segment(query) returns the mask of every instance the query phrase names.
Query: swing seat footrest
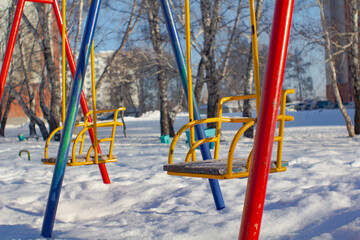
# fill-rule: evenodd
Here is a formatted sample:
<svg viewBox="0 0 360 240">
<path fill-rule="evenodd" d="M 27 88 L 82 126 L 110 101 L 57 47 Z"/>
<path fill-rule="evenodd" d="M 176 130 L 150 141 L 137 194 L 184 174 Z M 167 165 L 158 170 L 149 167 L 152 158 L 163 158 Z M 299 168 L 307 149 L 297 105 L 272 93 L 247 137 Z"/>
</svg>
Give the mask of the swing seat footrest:
<svg viewBox="0 0 360 240">
<path fill-rule="evenodd" d="M 89 165 L 96 164 L 94 155 L 92 155 L 89 157 L 89 161 L 86 161 L 86 155 L 84 154 L 80 155 L 76 155 L 75 158 L 75 162 L 72 161 L 72 156 L 69 156 L 67 160 L 67 165 L 70 166 L 85 165 Z M 98 164 L 106 163 L 111 162 L 117 162 L 117 159 L 115 155 L 112 155 L 111 159 L 110 160 L 109 155 L 105 154 L 98 154 Z M 54 165 L 56 162 L 57 158 L 55 157 L 51 157 L 49 158 L 43 158 L 40 160 L 44 163 L 42 164 Z"/>
</svg>

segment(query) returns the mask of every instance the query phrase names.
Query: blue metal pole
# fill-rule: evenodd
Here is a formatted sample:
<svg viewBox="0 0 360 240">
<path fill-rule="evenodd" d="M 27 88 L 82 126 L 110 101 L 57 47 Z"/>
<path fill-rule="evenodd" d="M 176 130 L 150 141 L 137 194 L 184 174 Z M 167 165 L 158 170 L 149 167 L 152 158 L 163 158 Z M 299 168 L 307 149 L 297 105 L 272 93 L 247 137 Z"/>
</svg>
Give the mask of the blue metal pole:
<svg viewBox="0 0 360 240">
<path fill-rule="evenodd" d="M 84 34 L 78 59 L 77 66 L 72 84 L 69 102 L 67 108 L 64 126 L 63 135 L 60 143 L 52 180 L 42 228 L 41 235 L 44 237 L 50 238 L 52 234 L 55 218 L 64 176 L 71 142 L 71 139 L 75 124 L 75 120 L 79 105 L 82 88 L 84 81 L 87 66 L 96 25 L 101 3 L 101 0 L 92 0 L 90 6 Z"/>
<path fill-rule="evenodd" d="M 175 57 L 179 70 L 181 77 L 182 83 L 185 90 L 186 95 L 188 94 L 187 89 L 187 75 L 186 64 L 182 49 L 177 31 L 168 0 L 161 0 L 161 4 L 165 20 L 173 49 Z M 225 209 L 225 204 L 222 195 L 218 180 L 214 179 L 209 179 L 209 181 L 215 203 L 217 210 Z M 200 147 L 201 155 L 202 153 L 203 160 L 212 159 L 211 153 L 208 144 L 202 144 Z M 205 133 L 204 128 L 202 124 L 195 126 L 196 135 L 198 139 L 205 139 Z M 197 120 L 201 119 L 199 108 L 195 96 L 193 96 L 194 114 L 194 119 Z"/>
</svg>

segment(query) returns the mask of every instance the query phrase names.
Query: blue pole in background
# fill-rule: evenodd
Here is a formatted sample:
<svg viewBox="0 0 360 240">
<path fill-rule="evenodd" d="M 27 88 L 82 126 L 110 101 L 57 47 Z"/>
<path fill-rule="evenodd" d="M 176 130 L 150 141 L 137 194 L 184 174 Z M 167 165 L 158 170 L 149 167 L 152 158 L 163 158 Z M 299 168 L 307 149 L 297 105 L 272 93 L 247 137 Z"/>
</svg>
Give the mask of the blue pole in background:
<svg viewBox="0 0 360 240">
<path fill-rule="evenodd" d="M 165 20 L 173 49 L 176 60 L 179 70 L 181 77 L 182 82 L 186 95 L 188 95 L 187 88 L 187 75 L 186 64 L 185 60 L 178 35 L 173 17 L 170 9 L 170 5 L 168 0 L 161 0 L 161 3 Z M 214 179 L 209 179 L 209 181 L 215 203 L 217 210 L 225 209 L 225 204 L 222 195 L 218 180 Z M 203 160 L 212 159 L 211 153 L 209 148 L 209 144 L 201 144 L 200 149 L 203 159 Z M 196 135 L 199 140 L 205 138 L 205 133 L 204 128 L 202 124 L 195 126 Z M 194 114 L 194 119 L 197 120 L 201 119 L 199 108 L 195 96 L 193 96 Z"/>
<path fill-rule="evenodd" d="M 49 194 L 47 205 L 45 212 L 41 234 L 43 237 L 50 238 L 52 234 L 55 218 L 60 196 L 66 166 L 73 132 L 74 131 L 75 121 L 79 105 L 82 88 L 84 81 L 87 66 L 96 25 L 101 3 L 101 0 L 92 0 L 90 6 L 87 20 L 83 37 L 76 70 L 71 88 L 69 102 L 67 108 L 63 132 L 58 152 Z"/>
</svg>

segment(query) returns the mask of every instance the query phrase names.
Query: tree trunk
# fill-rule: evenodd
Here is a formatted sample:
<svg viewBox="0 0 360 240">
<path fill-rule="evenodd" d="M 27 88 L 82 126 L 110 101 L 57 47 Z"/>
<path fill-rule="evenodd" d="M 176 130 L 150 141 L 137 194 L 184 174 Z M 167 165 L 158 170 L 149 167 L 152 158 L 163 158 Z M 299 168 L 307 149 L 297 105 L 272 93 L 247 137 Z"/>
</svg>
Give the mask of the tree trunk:
<svg viewBox="0 0 360 240">
<path fill-rule="evenodd" d="M 3 100 L 5 97 L 6 93 L 4 90 L 3 98 L 3 99 L 1 99 L 0 100 L 1 105 L 0 110 L 0 120 L 1 118 L 0 134 L 1 136 L 5 136 L 5 129 L 7 121 L 7 117 L 10 110 L 11 104 L 14 99 L 13 96 L 9 90 L 8 99 L 7 103 L 6 101 L 6 106 Z M 9 19 L 13 19 L 17 2 L 18 1 L 12 0 L 10 6 L 8 10 L 8 19 L 5 40 L 9 38 L 10 32 L 11 31 L 12 21 Z M 12 63 L 10 63 L 10 72 L 8 76 L 10 80 L 12 76 Z M 4 59 L 5 53 L 4 51 L 3 55 L 3 59 Z M 3 114 L 3 109 L 1 109 L 5 106 L 5 108 Z"/>
<path fill-rule="evenodd" d="M 208 118 L 215 117 L 217 114 L 217 106 L 220 98 L 219 89 L 220 82 L 216 80 L 216 72 L 214 68 L 216 66 L 211 64 L 208 66 L 212 69 L 206 71 L 211 74 L 206 76 L 207 83 L 208 89 L 208 103 L 207 114 Z M 206 128 L 214 128 L 216 127 L 216 123 L 208 123 Z"/>
<path fill-rule="evenodd" d="M 331 73 L 330 80 L 331 80 L 334 91 L 335 98 L 341 112 L 343 116 L 345 121 L 348 134 L 351 137 L 355 136 L 355 133 L 352 124 L 351 119 L 347 113 L 347 112 L 342 102 L 337 84 L 337 77 L 335 65 L 335 61 L 332 54 L 331 49 L 331 42 L 330 38 L 329 33 L 326 26 L 325 17 L 322 0 L 317 0 L 320 8 L 321 20 L 322 27 L 324 32 L 323 34 L 325 42 L 325 50 L 327 55 L 329 59 L 328 63 L 330 67 Z"/>
<path fill-rule="evenodd" d="M 202 17 L 201 19 L 204 32 L 204 45 L 202 53 L 202 57 L 204 58 L 205 66 L 205 80 L 207 84 L 208 90 L 208 99 L 207 116 L 208 118 L 215 117 L 217 113 L 217 107 L 220 96 L 219 91 L 220 80 L 217 78 L 219 77 L 216 70 L 216 64 L 214 50 L 215 40 L 219 25 L 220 18 L 219 15 L 221 0 L 215 0 L 213 4 L 208 0 L 201 0 L 200 5 Z M 209 128 L 214 128 L 216 125 L 216 123 L 210 123 L 206 125 Z"/>
<path fill-rule="evenodd" d="M 74 41 L 74 58 L 77 59 L 77 47 L 80 35 L 80 33 L 82 28 L 82 24 L 83 8 L 83 0 L 80 0 L 79 5 L 78 17 L 77 18 L 78 21 L 76 35 Z"/>
<path fill-rule="evenodd" d="M 158 66 L 159 71 L 158 76 L 159 91 L 160 103 L 160 115 L 161 131 L 161 135 L 169 135 L 170 131 L 169 132 L 168 109 L 168 103 L 167 88 L 167 84 L 164 69 L 160 66 Z"/>
<path fill-rule="evenodd" d="M 176 116 L 183 108 L 181 104 L 183 100 L 184 95 L 184 91 L 181 89 L 180 88 L 180 93 L 177 105 L 170 111 L 168 115 L 169 127 L 169 133 L 170 137 L 174 137 L 175 135 L 175 131 L 173 126 L 175 121 Z"/>
<path fill-rule="evenodd" d="M 204 77 L 205 65 L 204 58 L 202 57 L 199 64 L 198 68 L 196 81 L 195 88 L 194 92 L 196 100 L 196 101 L 199 105 L 201 101 L 201 94 L 205 81 L 204 82 Z"/>
<path fill-rule="evenodd" d="M 44 72 L 44 69 L 42 69 L 41 74 L 41 81 L 39 87 L 39 91 L 40 107 L 43 113 L 43 117 L 48 121 L 46 122 L 50 122 L 50 113 L 49 109 L 46 105 L 45 98 L 44 93 L 45 95 L 45 83 L 47 79 L 47 78 Z"/>
<path fill-rule="evenodd" d="M 350 24 L 350 28 L 352 33 L 352 44 L 350 47 L 349 52 L 350 58 L 349 62 L 350 74 L 350 78 L 353 84 L 353 94 L 355 106 L 355 114 L 354 118 L 355 134 L 360 134 L 360 81 L 359 58 L 359 52 L 358 21 L 358 17 L 357 0 L 347 0 L 347 6 L 349 10 Z"/>
<path fill-rule="evenodd" d="M 254 75 L 253 56 L 252 52 L 250 49 L 250 54 L 248 59 L 248 63 L 246 75 L 246 78 L 244 82 L 244 95 L 249 95 L 253 93 L 252 88 L 254 80 L 253 80 Z M 252 117 L 252 111 L 251 102 L 248 98 L 244 100 L 243 109 L 243 117 Z M 249 138 L 253 138 L 254 136 L 254 126 L 252 126 L 247 130 L 245 131 L 244 136 Z"/>
<path fill-rule="evenodd" d="M 148 20 L 151 40 L 155 54 L 156 59 L 157 63 L 157 71 L 158 69 L 157 78 L 159 88 L 160 108 L 160 117 L 161 135 L 169 135 L 168 107 L 167 84 L 165 73 L 165 69 L 164 52 L 161 44 L 163 41 L 161 37 L 160 30 L 160 26 L 159 21 L 160 23 L 159 10 L 159 4 L 157 0 L 148 0 Z"/>
<path fill-rule="evenodd" d="M 0 132 L 0 136 L 5 136 L 5 129 L 8 117 L 9 111 L 10 113 L 11 103 L 13 102 L 14 98 L 13 94 L 12 94 L 9 90 L 8 97 L 4 111 L 4 113 L 1 120 Z M 5 97 L 5 94 L 4 95 Z"/>
<path fill-rule="evenodd" d="M 34 119 L 34 120 L 39 127 L 44 140 L 46 140 L 49 136 L 49 134 L 45 125 L 43 121 L 35 115 L 35 114 L 32 110 L 28 108 L 26 104 L 23 100 L 20 94 L 16 92 L 14 88 L 11 86 L 10 85 L 10 90 L 18 102 L 21 106 L 24 112 L 28 117 L 30 119 Z"/>
<path fill-rule="evenodd" d="M 51 86 L 51 90 L 50 113 L 50 123 L 49 121 L 50 132 L 56 129 L 59 125 L 61 117 L 61 102 L 62 102 L 60 81 L 56 71 L 56 67 L 53 60 L 51 48 L 50 35 L 49 36 L 50 31 L 48 27 L 48 17 L 45 11 L 44 4 L 36 4 L 36 8 L 39 16 L 40 24 L 41 29 L 43 38 L 42 39 L 43 51 L 44 59 Z"/>
<path fill-rule="evenodd" d="M 48 17 L 46 13 L 45 5 L 40 3 L 34 3 L 38 14 L 41 37 L 38 30 L 38 29 L 34 27 L 28 19 L 24 13 L 23 17 L 24 21 L 30 29 L 33 34 L 35 38 L 39 43 L 41 48 L 44 59 L 44 61 L 50 83 L 51 98 L 50 99 L 50 108 L 48 121 L 49 125 L 51 131 L 55 130 L 59 125 L 61 117 L 61 100 L 62 102 L 61 94 L 61 90 L 59 77 L 56 70 L 56 66 L 53 60 L 51 48 L 51 41 L 49 29 L 48 25 Z M 40 92 L 44 90 L 40 90 Z"/>
<path fill-rule="evenodd" d="M 30 57 L 26 58 L 23 52 L 23 41 L 22 36 L 20 33 L 18 36 L 18 43 L 20 58 L 20 63 L 21 71 L 24 75 L 24 82 L 23 86 L 25 86 L 27 91 L 27 95 L 29 96 L 28 105 L 30 110 L 34 112 L 36 116 L 35 94 L 34 91 L 31 86 L 30 82 L 31 76 L 31 71 L 29 71 L 30 67 L 27 68 L 26 65 L 31 66 L 33 51 L 30 52 Z M 31 117 L 30 119 L 29 126 L 29 135 L 32 136 L 36 135 L 36 130 L 35 126 L 36 124 L 35 120 Z M 27 61 L 30 64 L 26 64 Z"/>
</svg>

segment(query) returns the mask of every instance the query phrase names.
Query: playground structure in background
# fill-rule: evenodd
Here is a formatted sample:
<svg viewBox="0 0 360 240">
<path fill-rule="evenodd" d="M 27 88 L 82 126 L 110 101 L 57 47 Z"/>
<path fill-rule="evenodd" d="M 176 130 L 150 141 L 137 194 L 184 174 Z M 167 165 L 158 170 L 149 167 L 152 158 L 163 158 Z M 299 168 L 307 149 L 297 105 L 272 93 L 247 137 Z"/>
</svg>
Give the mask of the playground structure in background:
<svg viewBox="0 0 360 240">
<path fill-rule="evenodd" d="M 98 164 L 104 183 L 111 183 L 104 163 L 117 161 L 116 156 L 112 154 L 116 127 L 124 124 L 117 121 L 118 112 L 126 110 L 124 107 L 111 110 L 96 111 L 94 60 L 94 51 L 92 41 L 96 22 L 89 25 L 85 40 L 86 42 L 82 44 L 79 57 L 78 66 L 76 67 L 74 58 L 71 49 L 63 20 L 63 18 L 65 23 L 66 0 L 63 1 L 63 16 L 61 17 L 59 5 L 57 0 L 18 0 L 13 22 L 0 75 L 0 98 L 2 98 L 8 72 L 20 23 L 24 8 L 26 2 L 33 2 L 51 4 L 62 38 L 63 68 L 62 109 L 62 121 L 63 125 L 54 130 L 50 135 L 46 143 L 45 150 L 45 158 L 42 160 L 44 164 L 55 164 L 54 173 L 50 189 L 49 197 L 43 225 L 42 234 L 45 237 L 51 237 L 52 229 L 54 224 L 56 211 L 58 203 L 66 165 L 72 166 Z M 88 61 L 90 54 L 92 61 L 92 99 L 93 111 L 89 110 L 82 87 Z M 74 78 L 72 92 L 65 117 L 65 59 L 67 58 L 73 78 Z M 61 130 L 63 130 L 57 158 L 48 158 L 48 147 L 53 136 Z M 74 128 L 75 120 L 79 102 L 80 102 L 85 119 L 84 123 L 77 124 L 76 127 L 82 128 L 76 138 L 72 141 L 72 135 Z M 105 113 L 108 112 L 115 112 L 113 121 L 96 124 L 96 113 Z M 111 127 L 112 129 L 110 138 L 97 139 L 97 127 Z M 86 154 L 82 154 L 84 149 L 85 133 L 88 132 L 92 143 Z M 108 154 L 102 154 L 99 143 L 110 142 Z M 68 158 L 70 142 L 74 142 L 72 154 L 70 158 Z M 79 142 L 79 155 L 75 154 Z M 99 3 L 98 6 L 91 10 L 99 10 Z M 94 151 L 93 155 L 90 154 Z"/>
<path fill-rule="evenodd" d="M 72 76 L 74 77 L 76 68 L 75 60 L 72 52 L 68 37 L 67 36 L 63 22 L 59 5 L 57 0 L 18 0 L 18 1 L 11 29 L 2 66 L 0 77 L 0 101 L 1 101 L 3 94 L 7 76 L 14 48 L 17 35 L 19 29 L 20 23 L 24 8 L 26 2 L 35 2 L 40 3 L 51 4 L 56 20 L 58 27 L 63 39 L 63 53 L 66 52 L 66 55 Z M 101 163 L 100 162 L 99 167 L 104 184 L 105 183 L 109 185 L 110 181 L 105 164 Z M 89 110 L 84 93 L 81 90 L 80 101 L 82 111 L 85 118 Z M 94 132 L 91 127 L 88 132 L 90 136 L 92 143 L 94 143 Z M 89 114 L 88 122 L 91 124 L 92 120 Z M 63 105 L 63 112 L 65 109 Z M 63 62 L 65 59 L 63 56 Z M 63 93 L 63 99 L 65 97 Z M 65 2 L 64 0 L 63 6 Z M 63 102 L 64 105 L 64 99 Z"/>
<path fill-rule="evenodd" d="M 203 160 L 212 159 L 208 144 L 202 143 L 215 142 L 215 158 L 219 150 L 220 131 L 222 122 L 241 122 L 246 123 L 236 134 L 230 148 L 230 152 L 235 148 L 237 141 L 245 130 L 256 122 L 256 132 L 253 149 L 245 162 L 245 168 L 246 176 L 237 175 L 233 163 L 233 153 L 229 154 L 224 174 L 215 174 L 220 178 L 249 177 L 239 235 L 239 239 L 258 239 L 259 235 L 266 192 L 266 188 L 271 165 L 271 156 L 274 141 L 278 141 L 278 150 L 278 155 L 276 163 L 272 171 L 285 171 L 281 158 L 282 140 L 283 132 L 275 136 L 277 121 L 282 129 L 285 122 L 293 119 L 285 114 L 285 102 L 286 94 L 292 93 L 292 90 L 281 92 L 287 53 L 291 24 L 294 0 L 276 0 L 265 77 L 260 101 L 260 88 L 256 87 L 255 95 L 225 98 L 219 106 L 219 114 L 217 118 L 200 120 L 200 116 L 196 102 L 193 98 L 190 59 L 190 45 L 189 0 L 185 0 L 187 46 L 186 65 L 183 55 L 168 0 L 160 0 L 183 84 L 188 95 L 189 113 L 189 123 L 182 128 L 177 134 L 181 134 L 186 128 L 190 128 L 190 141 L 191 147 L 186 157 L 187 161 L 195 160 L 195 150 L 199 145 Z M 77 137 L 76 146 L 80 141 L 80 149 L 83 144 L 81 140 L 85 132 L 89 132 L 92 144 L 85 157 L 89 161 L 90 156 L 89 151 L 94 150 L 96 159 L 102 153 L 98 145 L 101 141 L 96 138 L 96 103 L 93 107 L 94 123 L 92 121 L 82 88 L 89 56 L 93 53 L 92 43 L 101 4 L 101 0 L 93 0 L 90 5 L 77 65 L 76 67 L 67 36 L 60 14 L 60 10 L 57 0 L 18 0 L 18 3 L 0 77 L 0 98 L 2 98 L 3 92 L 16 37 L 24 7 L 25 1 L 52 4 L 58 25 L 63 38 L 63 44 L 73 77 L 70 99 L 66 111 L 66 118 L 63 113 L 63 132 L 57 156 L 41 233 L 42 237 L 51 237 L 61 190 L 69 153 L 78 107 L 80 102 L 84 115 L 85 123 L 78 126 L 83 128 Z M 226 101 L 243 99 L 245 98 L 255 98 L 257 102 L 257 119 L 249 118 L 245 120 L 235 120 L 221 116 L 221 104 Z M 214 174 L 195 173 L 197 177 L 211 178 L 209 180 L 217 209 L 221 209 L 225 207 L 218 182 Z M 217 122 L 216 137 L 206 139 L 202 123 Z M 256 39 L 256 24 L 254 13 L 255 5 L 253 0 L 249 0 L 251 11 L 253 47 Z M 95 159 L 93 163 L 99 163 L 104 183 L 110 183 L 104 163 L 103 163 Z M 170 147 L 169 160 L 171 158 L 178 135 Z M 63 0 L 63 18 L 65 22 L 64 10 L 67 3 Z M 194 141 L 194 129 L 196 131 L 198 142 Z M 258 63 L 254 62 L 255 74 L 258 74 L 256 68 Z M 180 173 L 185 176 L 194 176 L 187 173 Z M 124 110 L 115 108 L 115 112 Z M 278 114 L 281 101 L 280 116 Z M 253 51 L 254 55 L 258 50 Z M 93 100 L 93 104 L 97 101 Z"/>
<path fill-rule="evenodd" d="M 68 157 L 67 164 L 69 166 L 89 165 L 96 164 L 103 164 L 117 161 L 116 157 L 113 153 L 113 148 L 116 130 L 117 126 L 123 126 L 123 123 L 117 122 L 118 112 L 121 111 L 125 111 L 125 107 L 109 110 L 102 110 L 98 111 L 96 106 L 95 75 L 94 50 L 93 42 L 91 45 L 90 53 L 91 63 L 92 107 L 93 110 L 87 112 L 84 118 L 84 123 L 75 124 L 75 128 L 79 128 L 81 129 L 76 138 L 72 140 L 73 144 L 71 157 Z M 48 158 L 48 148 L 52 138 L 64 128 L 65 119 L 66 97 L 65 95 L 66 91 L 66 37 L 67 37 L 65 25 L 64 23 L 62 26 L 62 121 L 63 125 L 54 130 L 50 135 L 46 142 L 44 153 L 43 163 L 49 165 L 54 165 L 57 158 L 54 157 Z M 99 139 L 98 140 L 97 127 L 109 127 L 112 129 L 110 137 Z M 102 114 L 105 113 L 113 113 L 113 118 L 111 122 L 97 123 L 97 114 Z M 83 153 L 85 140 L 85 133 L 89 131 L 93 132 L 92 144 L 86 152 L 86 154 Z M 102 154 L 99 144 L 109 142 L 108 154 Z M 66 23 L 66 0 L 63 0 L 62 15 L 63 22 Z M 78 156 L 76 153 L 78 143 L 80 143 Z M 94 151 L 93 155 L 90 154 Z M 93 123 L 90 121 L 93 119 Z"/>
<path fill-rule="evenodd" d="M 75 128 L 81 129 L 77 135 L 76 138 L 71 141 L 73 144 L 71 155 L 68 158 L 67 162 L 67 166 L 78 166 L 82 165 L 103 164 L 111 162 L 117 162 L 117 157 L 113 153 L 113 147 L 115 138 L 116 128 L 123 125 L 123 123 L 119 122 L 117 118 L 119 111 L 124 111 L 126 107 L 122 107 L 112 110 L 106 110 L 96 111 L 96 113 L 102 113 L 115 112 L 114 116 L 112 121 L 93 124 L 88 122 L 88 116 L 94 113 L 90 110 L 86 115 L 85 122 L 81 123 L 75 125 Z M 98 145 L 92 144 L 86 152 L 84 152 L 85 136 L 86 132 L 92 129 L 97 132 L 96 128 L 103 128 L 105 127 L 109 127 L 112 129 L 110 137 L 99 139 L 96 133 L 97 139 L 96 143 Z M 50 135 L 46 142 L 44 153 L 44 157 L 40 160 L 46 165 L 54 165 L 56 162 L 56 157 L 48 157 L 48 148 L 54 136 L 63 129 L 63 126 L 60 126 L 53 131 Z M 98 153 L 99 143 L 109 142 L 109 150 L 107 154 Z M 80 151 L 76 154 L 77 149 Z M 93 150 L 95 154 L 91 154 Z M 94 116 L 93 119 L 97 119 Z"/>
</svg>

